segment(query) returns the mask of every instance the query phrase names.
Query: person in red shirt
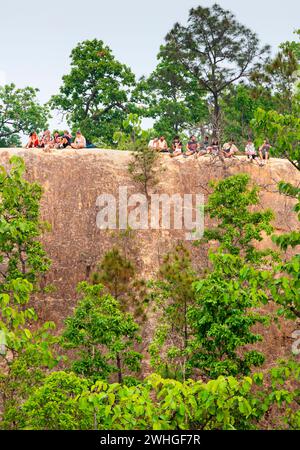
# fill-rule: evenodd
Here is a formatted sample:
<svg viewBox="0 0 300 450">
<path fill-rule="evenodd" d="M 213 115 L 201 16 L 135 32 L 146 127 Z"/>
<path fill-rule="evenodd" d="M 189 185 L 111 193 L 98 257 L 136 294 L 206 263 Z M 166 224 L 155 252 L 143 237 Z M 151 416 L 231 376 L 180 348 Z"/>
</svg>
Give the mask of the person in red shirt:
<svg viewBox="0 0 300 450">
<path fill-rule="evenodd" d="M 26 146 L 26 148 L 35 148 L 39 147 L 39 141 L 37 133 L 34 131 L 31 133 L 30 133 L 28 142 Z"/>
</svg>

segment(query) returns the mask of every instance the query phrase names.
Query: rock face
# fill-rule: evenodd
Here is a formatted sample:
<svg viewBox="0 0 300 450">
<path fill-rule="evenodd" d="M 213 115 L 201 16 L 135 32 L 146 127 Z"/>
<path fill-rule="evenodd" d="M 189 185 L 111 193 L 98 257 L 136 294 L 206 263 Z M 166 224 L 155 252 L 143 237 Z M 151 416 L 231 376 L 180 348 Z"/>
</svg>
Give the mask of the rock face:
<svg viewBox="0 0 300 450">
<path fill-rule="evenodd" d="M 46 297 L 39 298 L 40 313 L 48 320 L 55 320 L 59 325 L 75 305 L 75 291 L 77 283 L 88 278 L 105 252 L 114 245 L 119 245 L 127 255 L 134 257 L 140 274 L 147 276 L 155 274 L 164 254 L 174 246 L 177 241 L 185 238 L 185 230 L 157 230 L 149 229 L 124 233 L 96 228 L 96 219 L 99 209 L 96 204 L 97 197 L 105 193 L 114 195 L 118 202 L 119 186 L 128 188 L 128 196 L 134 193 L 142 192 L 141 187 L 134 183 L 127 169 L 131 156 L 129 152 L 92 149 L 74 150 L 55 150 L 49 153 L 34 149 L 0 149 L 0 164 L 7 166 L 10 157 L 14 154 L 24 158 L 27 170 L 27 179 L 38 181 L 44 188 L 42 203 L 42 218 L 51 224 L 52 231 L 44 235 L 42 239 L 46 250 L 52 261 L 52 267 L 44 282 L 55 284 L 56 291 Z M 226 162 L 212 161 L 205 157 L 197 160 L 189 158 L 172 159 L 162 154 L 159 160 L 158 176 L 159 182 L 153 189 L 152 193 L 181 194 L 203 194 L 206 199 L 210 191 L 209 180 L 222 178 L 238 173 L 248 173 L 253 181 L 261 187 L 261 208 L 271 208 L 275 214 L 274 225 L 277 233 L 288 232 L 300 226 L 292 209 L 294 201 L 278 194 L 277 183 L 282 180 L 296 184 L 300 182 L 300 173 L 287 160 L 273 159 L 264 167 L 248 162 L 243 156 Z M 194 248 L 191 243 L 187 243 L 192 253 L 195 266 L 200 267 L 206 264 L 206 247 Z M 269 238 L 259 245 L 270 245 Z M 206 217 L 205 224 L 210 223 Z"/>
</svg>

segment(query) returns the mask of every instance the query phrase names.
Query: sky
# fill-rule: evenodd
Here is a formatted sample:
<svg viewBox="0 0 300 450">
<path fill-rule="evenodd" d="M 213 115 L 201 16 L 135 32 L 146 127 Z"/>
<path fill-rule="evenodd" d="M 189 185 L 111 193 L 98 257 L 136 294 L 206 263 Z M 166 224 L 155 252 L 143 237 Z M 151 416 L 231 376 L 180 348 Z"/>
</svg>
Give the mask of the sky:
<svg viewBox="0 0 300 450">
<path fill-rule="evenodd" d="M 69 54 L 79 41 L 98 38 L 111 48 L 116 58 L 131 67 L 137 77 L 150 74 L 156 65 L 156 56 L 165 36 L 176 21 L 186 24 L 189 8 L 199 6 L 211 6 L 215 1 L 203 0 L 27 0 L 0 0 L 1 23 L 0 28 L 0 84 L 14 82 L 19 88 L 28 85 L 39 88 L 39 100 L 46 103 L 52 95 L 57 93 L 61 82 L 62 75 L 69 72 Z M 257 32 L 262 44 L 270 43 L 274 52 L 280 43 L 294 38 L 293 31 L 300 28 L 300 0 L 218 0 L 221 6 L 234 12 L 240 22 Z"/>
</svg>

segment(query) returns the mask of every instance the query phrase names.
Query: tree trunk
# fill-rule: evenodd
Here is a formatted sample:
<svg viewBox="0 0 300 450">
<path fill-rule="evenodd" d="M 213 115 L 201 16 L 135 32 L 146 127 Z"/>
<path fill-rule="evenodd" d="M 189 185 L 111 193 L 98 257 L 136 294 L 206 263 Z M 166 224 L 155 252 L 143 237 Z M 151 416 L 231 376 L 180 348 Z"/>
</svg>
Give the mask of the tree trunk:
<svg viewBox="0 0 300 450">
<path fill-rule="evenodd" d="M 218 93 L 214 93 L 213 96 L 214 101 L 213 122 L 213 138 L 218 140 L 219 142 L 220 140 L 220 112 L 219 97 Z"/>
<path fill-rule="evenodd" d="M 122 373 L 121 364 L 121 360 L 119 354 L 118 353 L 116 359 L 117 359 L 118 375 L 118 382 L 121 384 L 123 382 Z"/>
</svg>

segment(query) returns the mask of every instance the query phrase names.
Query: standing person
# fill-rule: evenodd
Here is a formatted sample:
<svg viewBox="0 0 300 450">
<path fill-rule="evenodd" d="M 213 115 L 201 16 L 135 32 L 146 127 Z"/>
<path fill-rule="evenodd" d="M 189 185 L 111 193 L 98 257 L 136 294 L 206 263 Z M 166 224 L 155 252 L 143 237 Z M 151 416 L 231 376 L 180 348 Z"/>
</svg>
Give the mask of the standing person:
<svg viewBox="0 0 300 450">
<path fill-rule="evenodd" d="M 73 143 L 71 144 L 72 148 L 77 149 L 87 148 L 86 147 L 86 140 L 84 136 L 82 134 L 80 130 L 77 130 L 76 135 L 76 136 Z"/>
<path fill-rule="evenodd" d="M 37 133 L 34 131 L 30 133 L 28 143 L 27 143 L 25 148 L 38 148 L 39 146 L 39 141 Z"/>
<path fill-rule="evenodd" d="M 231 158 L 237 151 L 238 153 L 238 148 L 235 146 L 234 141 L 232 138 L 229 142 L 224 144 L 222 150 L 223 156 L 226 158 Z"/>
<path fill-rule="evenodd" d="M 252 140 L 249 138 L 247 142 L 247 144 L 245 148 L 245 154 L 246 154 L 248 159 L 252 161 L 254 161 L 257 157 L 257 152 L 255 148 L 255 146 Z"/>
<path fill-rule="evenodd" d="M 160 152 L 168 152 L 168 145 L 166 140 L 164 136 L 162 136 L 158 139 L 157 144 L 157 150 Z"/>
<path fill-rule="evenodd" d="M 265 139 L 262 146 L 259 149 L 259 154 L 261 161 L 266 160 L 266 162 L 269 158 L 269 154 L 271 146 L 268 139 Z"/>
<path fill-rule="evenodd" d="M 198 147 L 199 149 L 199 145 L 198 143 L 195 135 L 192 135 L 186 146 L 186 150 L 185 154 L 186 156 L 190 156 L 197 153 Z"/>
<path fill-rule="evenodd" d="M 182 149 L 183 145 L 181 141 L 180 140 L 179 136 L 175 136 L 172 143 L 172 147 L 173 153 L 170 153 L 170 156 L 173 157 L 180 156 L 182 153 Z"/>
<path fill-rule="evenodd" d="M 160 140 L 156 137 L 157 138 L 154 138 L 149 141 L 148 148 L 152 150 L 157 150 L 158 140 Z"/>
</svg>

